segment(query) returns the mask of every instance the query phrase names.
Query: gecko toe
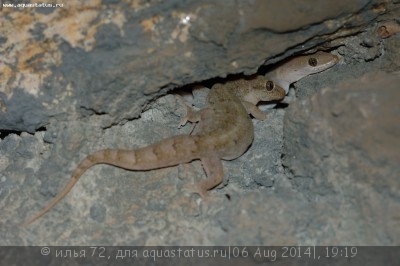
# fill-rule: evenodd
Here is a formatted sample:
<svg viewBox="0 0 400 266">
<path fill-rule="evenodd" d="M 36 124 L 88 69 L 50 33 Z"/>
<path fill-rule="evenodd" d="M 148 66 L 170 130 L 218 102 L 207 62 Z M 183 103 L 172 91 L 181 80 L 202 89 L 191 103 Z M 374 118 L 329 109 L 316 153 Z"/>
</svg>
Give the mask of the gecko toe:
<svg viewBox="0 0 400 266">
<path fill-rule="evenodd" d="M 188 116 L 186 115 L 183 117 L 182 117 L 178 126 L 178 128 L 180 128 L 184 126 L 188 121 Z"/>
</svg>

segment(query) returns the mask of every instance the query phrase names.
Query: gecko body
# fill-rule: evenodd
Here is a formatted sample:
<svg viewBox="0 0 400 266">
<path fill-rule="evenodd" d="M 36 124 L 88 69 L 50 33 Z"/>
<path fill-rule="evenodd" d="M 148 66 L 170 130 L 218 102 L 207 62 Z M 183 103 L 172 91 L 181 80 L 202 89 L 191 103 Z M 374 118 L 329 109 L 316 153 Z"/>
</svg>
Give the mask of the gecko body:
<svg viewBox="0 0 400 266">
<path fill-rule="evenodd" d="M 107 164 L 130 170 L 147 170 L 167 167 L 189 162 L 200 158 L 207 177 L 196 185 L 187 187 L 193 192 L 197 193 L 202 197 L 206 197 L 206 192 L 220 184 L 223 178 L 223 171 L 221 159 L 230 160 L 237 158 L 245 152 L 252 142 L 254 135 L 252 122 L 249 113 L 257 119 L 264 120 L 267 116 L 255 105 L 260 101 L 267 101 L 282 100 L 285 96 L 285 90 L 260 75 L 247 80 L 230 81 L 224 84 L 215 84 L 211 89 L 207 98 L 207 107 L 199 111 L 195 111 L 185 104 L 187 111 L 181 123 L 185 125 L 186 121 L 198 122 L 193 133 L 189 135 L 178 135 L 160 141 L 146 147 L 131 150 L 109 149 L 97 151 L 83 159 L 73 172 L 69 181 L 58 195 L 45 207 L 35 215 L 26 221 L 23 225 L 28 225 L 39 218 L 47 212 L 70 191 L 87 169 L 96 164 Z"/>
</svg>

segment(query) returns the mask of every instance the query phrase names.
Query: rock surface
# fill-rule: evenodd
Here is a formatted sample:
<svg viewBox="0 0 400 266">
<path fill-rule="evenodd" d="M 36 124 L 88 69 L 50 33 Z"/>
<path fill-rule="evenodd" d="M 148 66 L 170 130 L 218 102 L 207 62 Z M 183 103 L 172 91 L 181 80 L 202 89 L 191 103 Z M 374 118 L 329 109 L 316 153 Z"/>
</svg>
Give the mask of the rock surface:
<svg viewBox="0 0 400 266">
<path fill-rule="evenodd" d="M 267 7 L 264 1 L 236 1 L 234 5 L 226 1 L 217 4 L 213 1 L 154 1 L 146 2 L 132 1 L 80 4 L 59 10 L 11 10 L 3 7 L 1 22 L 9 26 L 0 29 L 0 124 L 2 131 L 0 146 L 0 245 L 390 245 L 400 245 L 399 218 L 399 122 L 399 78 L 400 34 L 382 40 L 375 31 L 378 25 L 389 19 L 398 18 L 399 2 L 359 1 L 349 5 L 347 1 L 317 1 L 315 15 L 311 17 L 306 1 L 272 1 Z M 172 94 L 189 92 L 193 84 L 213 85 L 214 77 L 240 73 L 254 73 L 263 63 L 270 64 L 293 54 L 317 46 L 321 49 L 329 48 L 341 57 L 340 63 L 333 68 L 297 82 L 289 104 L 269 111 L 267 121 L 254 121 L 256 137 L 252 146 L 241 158 L 224 163 L 225 180 L 222 186 L 211 191 L 207 209 L 203 208 L 197 197 L 182 192 L 183 185 L 205 177 L 200 162 L 151 171 L 135 172 L 104 165 L 90 168 L 70 193 L 45 216 L 27 228 L 19 227 L 20 223 L 47 204 L 61 189 L 80 160 L 90 153 L 103 148 L 136 148 L 173 135 L 188 132 L 190 127 L 177 129 L 183 110 Z M 277 16 L 283 10 L 290 10 L 292 16 Z M 19 25 L 17 32 L 11 31 L 14 24 Z M 171 88 L 189 84 L 171 92 Z M 268 71 L 268 65 L 259 71 Z"/>
<path fill-rule="evenodd" d="M 359 244 L 388 245 L 398 244 L 397 238 L 400 234 L 398 223 L 400 210 L 400 181 L 399 177 L 400 169 L 400 125 L 398 121 L 400 110 L 398 103 L 400 96 L 400 72 L 390 74 L 372 71 L 357 79 L 344 82 L 334 87 L 324 89 L 310 97 L 295 102 L 287 110 L 284 121 L 284 158 L 283 162 L 290 174 L 292 186 L 314 204 L 333 207 L 331 223 L 325 224 L 331 226 L 341 240 L 351 243 L 355 236 L 348 232 L 375 232 L 371 234 L 363 234 L 358 237 Z"/>
<path fill-rule="evenodd" d="M 257 1 L 183 1 L 179 0 L 161 1 L 86 1 L 70 0 L 61 7 L 21 8 L 4 7 L 2 11 L 0 34 L 0 129 L 33 132 L 55 121 L 68 121 L 101 114 L 109 117 L 104 126 L 110 126 L 138 117 L 150 100 L 180 86 L 234 73 L 253 74 L 264 61 L 274 62 L 296 51 L 308 49 L 336 37 L 360 31 L 380 15 L 394 8 L 393 2 L 363 0 L 350 3 L 346 0 L 330 1 L 315 1 L 312 12 L 307 1 L 286 0 L 273 2 Z"/>
</svg>

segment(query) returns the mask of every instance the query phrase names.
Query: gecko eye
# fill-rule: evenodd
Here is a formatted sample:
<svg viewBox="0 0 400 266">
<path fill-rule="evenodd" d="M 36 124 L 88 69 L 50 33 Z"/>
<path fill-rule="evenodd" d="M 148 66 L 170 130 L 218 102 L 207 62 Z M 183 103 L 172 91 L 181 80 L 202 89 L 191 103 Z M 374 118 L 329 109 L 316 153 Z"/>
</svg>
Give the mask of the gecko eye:
<svg viewBox="0 0 400 266">
<path fill-rule="evenodd" d="M 313 67 L 317 66 L 318 62 L 316 58 L 312 57 L 310 59 L 309 57 L 308 64 Z"/>
<path fill-rule="evenodd" d="M 267 91 L 272 91 L 274 89 L 275 85 L 273 81 L 267 81 L 266 83 L 266 87 Z"/>
</svg>

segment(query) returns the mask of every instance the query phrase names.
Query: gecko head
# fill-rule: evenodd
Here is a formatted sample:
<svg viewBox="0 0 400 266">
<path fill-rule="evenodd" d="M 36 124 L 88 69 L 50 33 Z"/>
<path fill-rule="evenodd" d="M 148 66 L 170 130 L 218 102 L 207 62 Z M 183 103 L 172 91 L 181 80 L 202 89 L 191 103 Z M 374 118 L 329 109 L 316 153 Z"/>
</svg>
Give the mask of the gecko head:
<svg viewBox="0 0 400 266">
<path fill-rule="evenodd" d="M 253 86 L 252 90 L 249 92 L 253 95 L 247 99 L 252 98 L 252 103 L 255 104 L 260 101 L 278 101 L 282 100 L 285 96 L 286 94 L 284 89 L 277 84 L 271 80 L 266 79 L 260 76 L 258 79 L 258 81 L 255 86 Z"/>
<path fill-rule="evenodd" d="M 320 51 L 314 54 L 303 56 L 298 57 L 293 60 L 294 62 L 292 66 L 297 68 L 298 72 L 297 75 L 301 75 L 303 77 L 312 74 L 318 73 L 327 69 L 335 65 L 339 60 L 338 56 L 325 52 Z"/>
</svg>

